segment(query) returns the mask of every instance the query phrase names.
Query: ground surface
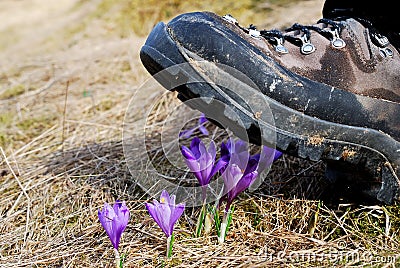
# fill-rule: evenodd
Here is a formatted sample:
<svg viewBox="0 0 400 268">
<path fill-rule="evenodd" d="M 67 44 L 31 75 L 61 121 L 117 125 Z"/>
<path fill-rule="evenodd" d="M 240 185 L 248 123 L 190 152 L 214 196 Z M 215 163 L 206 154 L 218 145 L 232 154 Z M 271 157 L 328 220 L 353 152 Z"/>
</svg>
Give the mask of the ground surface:
<svg viewBox="0 0 400 268">
<path fill-rule="evenodd" d="M 273 167 L 263 188 L 253 193 L 245 193 L 237 201 L 233 224 L 224 246 L 217 245 L 215 234 L 195 239 L 192 235 L 198 210 L 187 208 L 177 227 L 174 255 L 172 260 L 164 260 L 165 239 L 145 210 L 144 202 L 151 199 L 136 183 L 129 170 L 123 150 L 123 123 L 129 106 L 129 118 L 139 122 L 145 117 L 154 126 L 167 115 L 171 106 L 180 105 L 173 95 L 164 95 L 161 88 L 142 86 L 150 77 L 139 61 L 138 52 L 152 26 L 160 20 L 166 20 L 182 12 L 197 10 L 211 10 L 220 14 L 231 13 L 245 25 L 252 23 L 265 28 L 290 26 L 294 22 L 311 23 L 320 17 L 323 1 L 225 1 L 221 4 L 216 1 L 150 1 L 144 5 L 142 1 L 82 0 L 1 0 L 0 6 L 0 148 L 0 267 L 113 267 L 113 253 L 111 245 L 97 218 L 97 210 L 106 202 L 112 203 L 117 199 L 126 201 L 132 215 L 120 247 L 128 255 L 124 267 L 248 267 L 361 266 L 394 267 L 394 260 L 400 261 L 399 236 L 400 215 L 398 206 L 366 206 L 343 204 L 317 207 L 323 184 L 323 163 L 314 163 L 283 156 Z M 151 148 L 157 151 L 159 129 L 155 128 L 153 136 L 149 137 Z M 147 117 L 152 109 L 158 110 L 157 117 Z"/>
</svg>

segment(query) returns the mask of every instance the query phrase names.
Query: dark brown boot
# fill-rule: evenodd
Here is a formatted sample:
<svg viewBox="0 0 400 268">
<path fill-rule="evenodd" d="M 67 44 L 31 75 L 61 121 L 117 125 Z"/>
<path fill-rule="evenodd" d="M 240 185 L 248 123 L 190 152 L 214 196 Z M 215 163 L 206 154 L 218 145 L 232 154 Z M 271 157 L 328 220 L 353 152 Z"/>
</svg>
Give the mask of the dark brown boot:
<svg viewBox="0 0 400 268">
<path fill-rule="evenodd" d="M 369 195 L 380 201 L 389 204 L 400 197 L 400 56 L 398 50 L 389 43 L 388 39 L 375 30 L 367 22 L 350 18 L 335 21 L 322 18 L 316 25 L 306 26 L 295 24 L 288 31 L 268 30 L 257 30 L 253 25 L 248 28 L 240 26 L 234 18 L 206 12 L 181 14 L 167 24 L 160 23 L 153 29 L 141 51 L 142 62 L 149 72 L 169 90 L 177 90 L 182 101 L 191 100 L 190 106 L 203 112 L 216 123 L 231 130 L 240 137 L 244 136 L 243 130 L 251 142 L 271 145 L 288 154 L 312 160 L 321 160 L 336 163 L 352 165 L 368 174 Z M 363 180 L 354 177 L 355 183 L 364 184 Z M 164 69 L 162 76 L 156 74 Z M 269 111 L 273 119 L 268 117 Z"/>
</svg>

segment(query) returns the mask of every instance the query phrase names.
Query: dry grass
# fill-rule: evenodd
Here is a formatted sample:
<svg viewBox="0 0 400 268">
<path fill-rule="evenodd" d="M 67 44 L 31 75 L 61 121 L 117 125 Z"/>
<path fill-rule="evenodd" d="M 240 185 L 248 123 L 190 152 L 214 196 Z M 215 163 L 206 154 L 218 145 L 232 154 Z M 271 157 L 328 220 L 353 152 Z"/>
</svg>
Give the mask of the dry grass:
<svg viewBox="0 0 400 268">
<path fill-rule="evenodd" d="M 215 233 L 199 238 L 192 237 L 199 208 L 187 208 L 176 229 L 176 238 L 173 259 L 165 260 L 165 238 L 145 210 L 144 202 L 152 198 L 139 187 L 129 171 L 129 165 L 136 163 L 139 171 L 146 175 L 146 169 L 143 165 L 143 152 L 137 154 L 128 165 L 123 149 L 122 136 L 125 113 L 132 95 L 148 77 L 139 61 L 137 51 L 145 40 L 132 34 L 124 35 L 114 31 L 121 19 L 112 20 L 114 14 L 122 15 L 118 7 L 107 13 L 107 19 L 97 14 L 99 8 L 110 5 L 110 1 L 77 1 L 73 7 L 61 0 L 55 13 L 65 11 L 66 16 L 45 16 L 51 25 L 41 32 L 41 21 L 32 20 L 30 28 L 19 31 L 15 25 L 1 31 L 10 35 L 8 40 L 0 42 L 0 57 L 7 59 L 0 70 L 0 267 L 113 267 L 113 256 L 111 245 L 97 218 L 97 210 L 106 202 L 112 203 L 117 199 L 125 200 L 131 211 L 131 219 L 120 244 L 121 252 L 127 253 L 125 267 L 359 267 L 394 267 L 400 263 L 399 235 L 400 219 L 399 206 L 358 205 L 341 202 L 325 202 L 317 209 L 319 200 L 324 198 L 327 186 L 323 178 L 324 163 L 305 161 L 286 156 L 277 161 L 261 187 L 255 191 L 243 193 L 235 203 L 236 207 L 230 232 L 224 245 L 218 245 Z M 159 124 L 168 116 L 170 109 L 179 104 L 174 96 L 154 88 L 151 92 L 138 92 L 130 112 L 135 123 L 140 121 L 153 104 L 158 116 L 150 113 L 147 124 L 153 129 L 146 140 L 156 164 L 166 162 L 161 153 L 160 134 L 167 135 L 180 123 L 177 117 L 162 129 Z M 157 166 L 171 176 L 189 176 L 166 165 Z M 225 136 L 223 131 L 209 125 L 213 137 L 218 140 Z M 14 1 L 1 2 L 3 10 L 14 8 Z M 23 40 L 27 32 L 36 38 Z M 29 21 L 28 13 L 21 17 Z M 29 0 L 38 5 L 39 0 Z"/>
</svg>

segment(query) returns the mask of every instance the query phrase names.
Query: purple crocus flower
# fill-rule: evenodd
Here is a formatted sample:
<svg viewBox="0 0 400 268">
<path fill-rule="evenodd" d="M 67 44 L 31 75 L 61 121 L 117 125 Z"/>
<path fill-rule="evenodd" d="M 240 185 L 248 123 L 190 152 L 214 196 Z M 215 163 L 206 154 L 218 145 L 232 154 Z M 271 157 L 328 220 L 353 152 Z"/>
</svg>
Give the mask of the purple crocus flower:
<svg viewBox="0 0 400 268">
<path fill-rule="evenodd" d="M 203 112 L 200 117 L 198 122 L 199 126 L 199 129 L 202 134 L 203 132 L 203 135 L 209 135 L 209 133 L 205 126 L 204 126 L 205 124 L 208 120 Z"/>
<path fill-rule="evenodd" d="M 249 160 L 250 156 L 247 144 L 245 141 L 238 139 L 240 140 L 234 141 L 234 140 L 230 138 L 225 145 L 225 143 L 221 143 L 221 161 L 225 163 L 225 167 L 229 164 L 232 155 L 236 155 L 240 161 L 241 163 L 245 163 Z"/>
<path fill-rule="evenodd" d="M 160 197 L 160 202 L 153 200 L 153 203 L 144 203 L 149 213 L 165 234 L 166 234 L 167 238 L 171 236 L 173 232 L 174 226 L 177 221 L 182 214 L 186 206 L 182 203 L 175 205 L 175 200 L 176 196 L 172 195 L 170 196 L 166 190 L 163 190 Z"/>
<path fill-rule="evenodd" d="M 188 130 L 185 130 L 179 133 L 179 137 L 190 138 L 197 129 L 204 135 L 208 137 L 209 133 L 205 126 L 204 126 L 207 121 L 208 121 L 204 113 L 202 113 L 198 121 L 198 125 Z"/>
<path fill-rule="evenodd" d="M 221 161 L 225 162 L 225 167 L 229 163 L 232 155 L 237 155 L 239 158 L 241 163 L 244 163 L 247 158 L 249 161 L 254 160 L 259 163 L 257 169 L 258 173 L 260 173 L 275 161 L 282 155 L 282 152 L 266 146 L 263 146 L 262 149 L 261 154 L 250 155 L 247 143 L 240 139 L 235 142 L 233 139 L 229 139 L 226 144 L 224 143 L 221 144 Z"/>
<path fill-rule="evenodd" d="M 113 207 L 112 207 L 107 203 L 104 204 L 103 210 L 98 209 L 98 217 L 102 225 L 110 239 L 113 246 L 117 251 L 121 236 L 125 229 L 127 225 L 129 220 L 130 214 L 129 210 L 126 205 L 125 202 L 121 202 L 117 200 Z"/>
<path fill-rule="evenodd" d="M 216 156 L 216 150 L 215 145 L 213 141 L 211 141 L 208 150 L 202 141 L 198 137 L 194 137 L 190 144 L 190 148 L 185 147 L 187 146 L 182 146 L 181 151 L 186 163 L 190 170 L 195 176 L 197 178 L 200 185 L 203 186 L 208 184 L 213 176 L 226 164 L 218 160 L 217 164 L 215 160 Z"/>
<path fill-rule="evenodd" d="M 258 163 L 258 167 L 257 169 L 260 174 L 263 171 L 274 162 L 281 157 L 283 153 L 275 149 L 271 148 L 267 146 L 263 146 L 262 151 L 261 149 L 261 154 L 257 154 L 251 157 L 255 159 L 260 163 Z"/>
<path fill-rule="evenodd" d="M 233 201 L 238 195 L 249 187 L 255 180 L 258 174 L 257 169 L 258 165 L 258 161 L 255 159 L 241 159 L 237 154 L 232 154 L 230 163 L 226 167 L 222 175 L 224 182 L 224 192 L 227 203 L 225 209 L 226 213 L 228 211 Z"/>
</svg>

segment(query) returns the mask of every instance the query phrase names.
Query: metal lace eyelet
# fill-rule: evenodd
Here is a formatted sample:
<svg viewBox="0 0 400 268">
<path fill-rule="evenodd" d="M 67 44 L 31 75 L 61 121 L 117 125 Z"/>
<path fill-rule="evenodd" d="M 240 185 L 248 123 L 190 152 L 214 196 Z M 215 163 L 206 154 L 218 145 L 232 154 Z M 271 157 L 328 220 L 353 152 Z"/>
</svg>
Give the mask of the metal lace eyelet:
<svg viewBox="0 0 400 268">
<path fill-rule="evenodd" d="M 384 58 L 389 57 L 393 57 L 394 53 L 392 49 L 388 47 L 390 43 L 387 37 L 382 35 L 378 33 L 372 33 L 370 34 L 372 42 L 379 47 L 379 54 Z"/>
<path fill-rule="evenodd" d="M 261 34 L 258 30 L 254 29 L 249 29 L 249 30 L 248 34 L 252 37 L 259 39 L 261 38 Z"/>
<path fill-rule="evenodd" d="M 387 37 L 379 34 L 377 33 L 371 33 L 371 37 L 375 43 L 376 44 L 378 44 L 378 46 L 383 47 L 384 47 L 388 46 L 390 42 L 389 41 Z"/>
<path fill-rule="evenodd" d="M 339 49 L 343 48 L 347 45 L 346 44 L 343 39 L 339 38 L 335 38 L 331 40 L 331 43 L 334 48 Z"/>
<path fill-rule="evenodd" d="M 337 29 L 333 29 L 335 30 L 331 31 L 332 37 L 331 43 L 334 48 L 340 49 L 345 47 L 346 45 L 345 41 L 344 40 L 340 38 L 339 33 Z"/>
<path fill-rule="evenodd" d="M 287 48 L 284 45 L 283 47 L 283 42 L 284 42 L 282 38 L 274 37 L 274 39 L 276 43 L 275 47 L 275 51 L 277 51 L 279 53 L 283 54 L 287 54 L 289 52 Z"/>
<path fill-rule="evenodd" d="M 306 35 L 304 35 L 300 38 L 301 42 L 302 40 L 301 53 L 307 55 L 313 53 L 316 49 L 314 45 L 309 41 Z"/>
<path fill-rule="evenodd" d="M 382 57 L 384 58 L 389 57 L 393 57 L 394 53 L 393 52 L 389 47 L 384 47 L 386 48 L 379 48 L 379 52 Z"/>
<path fill-rule="evenodd" d="M 346 44 L 344 40 L 340 38 L 339 34 L 338 29 L 335 28 L 334 30 L 330 29 L 324 29 L 323 31 L 331 34 L 332 36 L 331 43 L 332 47 L 336 48 L 337 49 L 345 48 Z"/>
<path fill-rule="evenodd" d="M 385 48 L 387 56 L 389 57 L 393 57 L 394 53 L 395 52 L 391 51 L 393 50 L 388 47 Z"/>
</svg>

